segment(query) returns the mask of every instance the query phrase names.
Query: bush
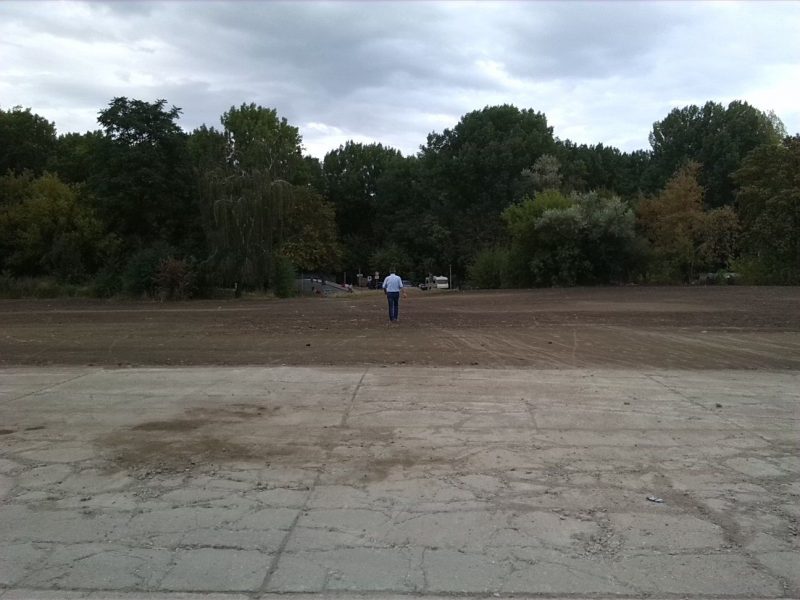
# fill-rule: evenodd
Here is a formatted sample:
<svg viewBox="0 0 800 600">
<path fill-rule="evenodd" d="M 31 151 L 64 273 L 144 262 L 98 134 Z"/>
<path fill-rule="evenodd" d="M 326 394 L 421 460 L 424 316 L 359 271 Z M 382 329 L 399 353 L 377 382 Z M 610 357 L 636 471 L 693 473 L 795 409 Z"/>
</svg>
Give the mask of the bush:
<svg viewBox="0 0 800 600">
<path fill-rule="evenodd" d="M 99 271 L 95 277 L 91 287 L 91 292 L 92 296 L 100 298 L 109 298 L 117 295 L 121 293 L 123 288 L 123 282 L 118 272 L 114 269 L 107 267 Z"/>
<path fill-rule="evenodd" d="M 738 274 L 737 282 L 749 285 L 797 285 L 800 281 L 800 266 L 793 269 L 785 265 L 758 257 L 743 257 L 737 260 L 732 261 L 730 269 Z"/>
<path fill-rule="evenodd" d="M 468 268 L 467 277 L 470 284 L 478 288 L 495 289 L 503 287 L 505 282 L 505 274 L 507 270 L 509 259 L 509 253 L 507 249 L 501 248 L 485 248 L 478 253 L 474 260 Z"/>
<path fill-rule="evenodd" d="M 276 255 L 271 279 L 272 283 L 272 288 L 276 296 L 282 298 L 291 297 L 295 292 L 296 278 L 297 276 L 294 267 L 288 258 Z"/>
<path fill-rule="evenodd" d="M 192 297 L 209 298 L 214 297 L 216 292 L 215 288 L 216 274 L 212 264 L 209 260 L 199 262 L 190 257 L 189 263 L 193 273 L 194 277 L 192 289 Z"/>
<path fill-rule="evenodd" d="M 160 262 L 154 278 L 159 297 L 171 300 L 180 300 L 187 299 L 193 296 L 195 291 L 196 271 L 191 263 L 185 259 L 178 259 L 171 257 L 167 257 Z"/>
<path fill-rule="evenodd" d="M 54 279 L 46 278 L 33 280 L 32 293 L 31 295 L 36 298 L 57 298 L 61 296 L 68 296 L 70 295 L 68 290 L 58 284 Z"/>
<path fill-rule="evenodd" d="M 615 196 L 608 197 L 595 193 L 574 194 L 568 199 L 558 192 L 550 190 L 512 205 L 502 213 L 511 237 L 504 280 L 514 286 L 543 285 L 565 286 L 581 284 L 608 283 L 626 280 L 641 261 L 640 252 L 635 243 L 634 215 L 630 208 Z"/>
<path fill-rule="evenodd" d="M 173 255 L 173 250 L 168 244 L 160 243 L 139 251 L 132 255 L 128 261 L 122 277 L 122 285 L 125 292 L 130 295 L 139 296 L 143 295 L 154 296 L 157 288 L 156 277 L 162 261 Z"/>
<path fill-rule="evenodd" d="M 15 298 L 15 281 L 8 270 L 4 270 L 0 275 L 0 297 L 9 298 Z"/>
<path fill-rule="evenodd" d="M 413 262 L 408 253 L 396 244 L 390 244 L 377 250 L 370 256 L 370 264 L 373 269 L 383 274 L 388 274 L 391 269 L 395 269 L 396 273 L 404 279 L 408 278 Z"/>
<path fill-rule="evenodd" d="M 86 296 L 91 295 L 91 288 L 87 286 L 81 286 L 73 284 L 62 284 L 50 277 L 33 278 L 29 277 L 13 278 L 7 272 L 0 276 L 0 297 L 13 299 L 24 298 L 52 298 Z"/>
</svg>

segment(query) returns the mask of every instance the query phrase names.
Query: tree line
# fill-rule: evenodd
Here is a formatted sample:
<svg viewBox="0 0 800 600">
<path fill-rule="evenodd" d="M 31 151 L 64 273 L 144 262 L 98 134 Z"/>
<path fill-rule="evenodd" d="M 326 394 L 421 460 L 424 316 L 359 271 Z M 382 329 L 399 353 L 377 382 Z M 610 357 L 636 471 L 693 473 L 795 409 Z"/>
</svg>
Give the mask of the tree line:
<svg viewBox="0 0 800 600">
<path fill-rule="evenodd" d="M 221 116 L 219 125 L 184 132 L 177 123 L 182 111 L 163 100 L 153 102 L 117 97 L 98 113 L 99 130 L 58 135 L 54 123 L 19 106 L 0 113 L 0 292 L 120 294 L 183 297 L 207 294 L 218 288 L 271 289 L 278 295 L 290 295 L 297 272 L 318 272 L 341 278 L 395 267 L 411 280 L 451 270 L 461 281 L 481 288 L 606 284 L 630 282 L 685 283 L 704 275 L 734 273 L 749 283 L 800 284 L 800 135 L 788 136 L 780 119 L 740 101 L 676 108 L 652 126 L 648 151 L 624 152 L 610 146 L 577 144 L 556 138 L 543 113 L 508 105 L 486 107 L 464 115 L 452 129 L 430 133 L 416 155 L 408 156 L 381 144 L 347 143 L 328 153 L 322 161 L 304 154 L 300 132 L 272 109 L 250 103 L 232 107 Z"/>
</svg>

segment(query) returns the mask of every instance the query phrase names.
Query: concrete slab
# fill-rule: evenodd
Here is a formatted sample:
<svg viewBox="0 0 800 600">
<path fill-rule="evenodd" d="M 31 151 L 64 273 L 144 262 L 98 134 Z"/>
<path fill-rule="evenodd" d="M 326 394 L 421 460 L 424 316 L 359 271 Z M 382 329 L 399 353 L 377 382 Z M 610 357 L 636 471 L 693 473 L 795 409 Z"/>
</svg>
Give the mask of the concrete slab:
<svg viewBox="0 0 800 600">
<path fill-rule="evenodd" d="M 160 589 L 167 590 L 210 591 L 257 591 L 261 586 L 271 560 L 270 555 L 255 551 L 248 551 L 225 548 L 200 548 L 191 550 L 178 550 L 174 558 L 175 565 L 160 583 Z"/>
<path fill-rule="evenodd" d="M 794 551 L 773 552 L 761 553 L 756 554 L 756 560 L 767 568 L 772 573 L 784 579 L 787 583 L 787 589 L 796 590 L 800 589 L 800 572 L 798 569 L 798 549 L 795 547 Z"/>
<path fill-rule="evenodd" d="M 70 544 L 55 547 L 54 551 L 20 583 L 34 588 L 49 587 L 60 589 L 87 589 L 108 590 L 139 589 L 144 591 L 152 589 L 159 580 L 163 578 L 170 565 L 171 553 L 167 550 L 103 544 Z"/>
<path fill-rule="evenodd" d="M 287 552 L 282 555 L 277 569 L 271 578 L 268 587 L 270 591 L 300 592 L 307 591 L 340 591 L 381 592 L 389 591 L 402 592 L 414 592 L 424 590 L 423 574 L 418 567 L 421 561 L 422 550 L 411 548 L 368 548 L 342 548 L 334 550 L 306 551 L 295 553 Z"/>
<path fill-rule="evenodd" d="M 233 368 L 163 369 L 5 369 L 0 374 L 0 421 L 9 432 L 0 437 L 0 598 L 278 598 L 290 593 L 295 600 L 334 596 L 373 599 L 416 597 L 656 598 L 686 596 L 711 598 L 797 597 L 800 418 L 800 378 L 796 372 L 551 370 L 402 368 Z"/>
<path fill-rule="evenodd" d="M 641 594 L 681 594 L 694 596 L 739 597 L 759 596 L 764 597 L 781 597 L 786 591 L 782 582 L 772 574 L 760 569 L 744 556 L 726 553 L 715 554 L 646 555 L 626 557 L 611 566 L 610 571 L 616 579 L 630 586 Z"/>
<path fill-rule="evenodd" d="M 37 549 L 32 543 L 21 543 L 15 544 L 0 544 L 0 586 L 12 586 L 19 583 L 25 574 L 32 570 L 47 553 L 42 549 Z"/>
</svg>

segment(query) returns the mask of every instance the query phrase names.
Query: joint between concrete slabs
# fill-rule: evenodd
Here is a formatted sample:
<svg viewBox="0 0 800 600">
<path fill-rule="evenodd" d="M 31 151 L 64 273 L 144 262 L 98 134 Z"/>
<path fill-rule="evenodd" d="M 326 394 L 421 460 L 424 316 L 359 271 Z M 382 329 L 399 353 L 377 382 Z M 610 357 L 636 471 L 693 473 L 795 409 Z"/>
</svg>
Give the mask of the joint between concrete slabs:
<svg viewBox="0 0 800 600">
<path fill-rule="evenodd" d="M 273 557 L 269 568 L 260 586 L 259 590 L 263 592 L 269 587 L 270 581 L 278 567 L 281 558 L 291 538 L 299 520 L 308 507 L 311 497 L 319 482 L 322 475 L 322 469 L 320 469 L 316 476 L 307 493 L 305 502 L 299 510 L 276 552 Z M 369 369 L 368 366 L 362 374 L 354 389 L 347 408 L 342 416 L 339 426 L 341 428 L 346 426 L 347 418 L 355 403 L 358 392 L 361 387 Z M 332 455 L 332 449 L 329 449 L 326 454 L 326 463 Z"/>
</svg>

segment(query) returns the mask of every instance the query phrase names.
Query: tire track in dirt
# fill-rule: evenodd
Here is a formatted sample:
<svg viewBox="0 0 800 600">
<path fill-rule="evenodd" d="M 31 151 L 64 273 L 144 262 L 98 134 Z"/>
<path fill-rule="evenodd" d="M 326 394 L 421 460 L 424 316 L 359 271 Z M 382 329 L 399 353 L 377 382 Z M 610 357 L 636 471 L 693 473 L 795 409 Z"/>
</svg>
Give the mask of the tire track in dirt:
<svg viewBox="0 0 800 600">
<path fill-rule="evenodd" d="M 518 332 L 512 332 L 507 335 L 499 334 L 495 337 L 502 338 L 505 343 L 512 347 L 522 351 L 527 351 L 537 356 L 546 357 L 555 368 L 572 368 L 582 365 L 577 365 L 574 351 L 572 351 L 571 360 L 559 359 L 557 354 L 551 350 L 544 350 L 529 342 Z M 575 348 L 577 344 L 577 338 L 575 337 L 573 345 L 563 343 L 558 341 L 548 340 L 547 344 L 564 348 L 569 351 L 571 348 Z M 536 337 L 537 342 L 541 340 L 541 337 Z M 533 330 L 530 334 L 533 335 Z"/>
<path fill-rule="evenodd" d="M 401 324 L 388 328 L 385 323 L 385 304 L 379 292 L 359 292 L 345 298 L 297 298 L 285 300 L 204 300 L 169 304 L 80 300 L 0 301 L 0 365 L 242 365 L 256 364 L 331 365 L 398 364 L 455 366 L 474 364 L 491 367 L 572 368 L 800 369 L 800 288 L 670 288 L 626 287 L 470 292 L 410 292 Z"/>
<path fill-rule="evenodd" d="M 496 364 L 508 364 L 509 358 L 529 363 L 535 358 L 548 365 L 556 368 L 574 366 L 569 361 L 561 360 L 549 352 L 543 351 L 532 344 L 513 339 L 513 333 L 501 334 L 479 333 L 473 330 L 463 333 L 452 330 L 443 330 L 459 343 L 454 346 L 490 355 L 497 360 Z"/>
<path fill-rule="evenodd" d="M 713 358 L 720 360 L 729 361 L 733 358 L 741 358 L 746 365 L 749 361 L 749 357 L 756 358 L 760 362 L 747 364 L 747 368 L 754 368 L 765 369 L 770 367 L 770 357 L 774 357 L 775 352 L 764 352 L 752 347 L 752 341 L 745 342 L 736 338 L 731 338 L 727 340 L 715 340 L 712 334 L 701 334 L 703 338 L 655 330 L 651 330 L 646 333 L 652 336 L 671 342 L 670 346 L 676 348 L 682 348 L 682 353 L 688 356 L 707 355 L 713 352 Z M 800 353 L 789 353 L 780 352 L 788 360 L 795 363 L 794 368 L 800 368 Z M 641 335 L 642 332 L 636 332 L 635 335 Z M 778 346 L 782 351 L 785 347 Z"/>
</svg>

